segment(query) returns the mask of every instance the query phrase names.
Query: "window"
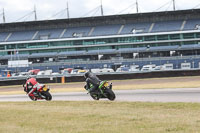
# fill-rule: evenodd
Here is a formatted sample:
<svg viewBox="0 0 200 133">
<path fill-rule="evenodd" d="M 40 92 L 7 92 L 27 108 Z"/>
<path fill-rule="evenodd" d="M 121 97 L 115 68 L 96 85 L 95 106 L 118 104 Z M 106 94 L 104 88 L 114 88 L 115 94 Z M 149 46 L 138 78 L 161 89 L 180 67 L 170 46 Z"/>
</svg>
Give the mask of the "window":
<svg viewBox="0 0 200 133">
<path fill-rule="evenodd" d="M 0 48 L 0 50 L 5 50 L 5 49 L 4 45 L 1 45 Z"/>
<path fill-rule="evenodd" d="M 194 35 L 194 33 L 185 33 L 187 34 L 183 34 L 183 38 L 186 39 L 195 38 Z"/>
<path fill-rule="evenodd" d="M 93 45 L 94 44 L 94 40 L 84 40 L 83 45 Z"/>
<path fill-rule="evenodd" d="M 75 47 L 77 45 L 82 45 L 82 40 L 77 40 L 75 41 L 74 42 Z"/>
<path fill-rule="evenodd" d="M 187 45 L 198 44 L 194 41 L 187 41 L 189 42 L 184 42 L 184 45 Z"/>
<path fill-rule="evenodd" d="M 196 33 L 196 38 L 200 38 L 200 33 Z"/>
<path fill-rule="evenodd" d="M 143 37 L 136 37 L 136 42 L 142 42 L 143 41 Z"/>
<path fill-rule="evenodd" d="M 168 35 L 158 35 L 157 38 L 157 40 L 168 40 Z"/>
<path fill-rule="evenodd" d="M 180 39 L 180 34 L 171 34 L 173 35 L 169 35 L 169 36 L 171 40 Z"/>
<path fill-rule="evenodd" d="M 145 36 L 144 39 L 146 41 L 155 41 L 155 36 Z"/>
</svg>

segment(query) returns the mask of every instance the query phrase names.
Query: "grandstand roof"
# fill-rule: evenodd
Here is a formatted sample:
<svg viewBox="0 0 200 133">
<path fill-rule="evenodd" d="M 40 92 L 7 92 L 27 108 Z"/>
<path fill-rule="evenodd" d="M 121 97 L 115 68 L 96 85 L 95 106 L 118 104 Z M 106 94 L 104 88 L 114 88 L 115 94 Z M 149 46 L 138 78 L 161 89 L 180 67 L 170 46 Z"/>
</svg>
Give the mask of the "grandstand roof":
<svg viewBox="0 0 200 133">
<path fill-rule="evenodd" d="M 178 20 L 193 19 L 200 18 L 200 9 L 192 9 L 188 10 L 181 10 L 175 11 L 157 12 L 143 13 L 131 14 L 115 15 L 105 16 L 100 16 L 90 17 L 78 18 L 62 19 L 52 20 L 32 21 L 24 22 L 4 23 L 0 24 L 1 33 L 2 32 L 15 31 L 30 30 L 35 29 L 33 30 L 40 29 L 58 28 L 71 27 L 90 26 L 102 25 L 109 24 L 123 24 L 131 22 L 153 22 L 157 21 L 174 20 Z"/>
</svg>

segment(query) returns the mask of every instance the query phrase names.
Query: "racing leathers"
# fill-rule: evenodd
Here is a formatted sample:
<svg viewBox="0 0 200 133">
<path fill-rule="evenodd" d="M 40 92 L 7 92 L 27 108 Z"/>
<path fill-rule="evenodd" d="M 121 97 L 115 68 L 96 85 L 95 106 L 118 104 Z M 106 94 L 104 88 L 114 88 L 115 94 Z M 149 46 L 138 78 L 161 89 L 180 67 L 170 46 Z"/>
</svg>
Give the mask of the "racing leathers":
<svg viewBox="0 0 200 133">
<path fill-rule="evenodd" d="M 90 93 L 96 92 L 95 91 L 98 87 L 100 83 L 100 82 L 99 78 L 95 75 L 91 73 L 89 73 L 87 78 L 86 81 L 87 85 L 86 83 L 86 88 L 88 91 L 88 88 Z M 92 84 L 92 88 L 91 86 Z"/>
<path fill-rule="evenodd" d="M 35 99 L 35 95 L 33 93 L 41 88 L 40 84 L 37 82 L 35 78 L 31 78 L 27 80 L 26 83 L 26 87 L 25 85 L 26 89 L 26 92 L 28 92 L 29 97 L 33 98 L 34 99 Z M 29 91 L 27 90 L 32 89 Z"/>
</svg>

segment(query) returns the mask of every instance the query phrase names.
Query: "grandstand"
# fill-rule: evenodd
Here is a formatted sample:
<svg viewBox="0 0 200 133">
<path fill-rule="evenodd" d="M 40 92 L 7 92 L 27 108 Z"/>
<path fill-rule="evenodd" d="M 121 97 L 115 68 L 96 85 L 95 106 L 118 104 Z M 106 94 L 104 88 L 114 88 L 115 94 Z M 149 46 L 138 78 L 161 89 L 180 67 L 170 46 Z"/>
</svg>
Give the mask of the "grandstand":
<svg viewBox="0 0 200 133">
<path fill-rule="evenodd" d="M 8 61 L 13 60 L 27 60 L 33 63 L 25 68 L 20 68 L 17 70 L 42 69 L 50 68 L 57 72 L 60 68 L 75 67 L 79 66 L 87 68 L 108 67 L 113 67 L 120 64 L 128 65 L 135 64 L 141 66 L 148 64 L 153 64 L 160 65 L 168 63 L 174 63 L 174 69 L 180 68 L 181 63 L 190 62 L 193 68 L 199 68 L 200 56 L 200 9 L 193 9 L 191 10 L 184 10 L 160 12 L 144 13 L 117 15 L 90 17 L 52 20 L 10 23 L 0 24 L 0 56 L 1 70 L 10 69 L 16 70 L 13 68 L 8 68 Z"/>
</svg>

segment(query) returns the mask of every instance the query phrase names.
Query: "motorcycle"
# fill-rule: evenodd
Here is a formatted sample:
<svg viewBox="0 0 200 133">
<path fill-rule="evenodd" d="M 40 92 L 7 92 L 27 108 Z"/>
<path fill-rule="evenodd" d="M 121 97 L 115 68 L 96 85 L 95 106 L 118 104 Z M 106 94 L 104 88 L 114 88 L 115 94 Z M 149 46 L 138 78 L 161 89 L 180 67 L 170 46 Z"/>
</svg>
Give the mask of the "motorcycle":
<svg viewBox="0 0 200 133">
<path fill-rule="evenodd" d="M 30 95 L 29 98 L 34 101 L 35 101 L 44 99 L 48 101 L 51 101 L 52 99 L 52 95 L 49 93 L 50 87 L 47 87 L 47 85 L 41 85 L 41 88 L 38 90 L 37 90 L 34 92 L 33 93 L 36 98 L 37 99 L 33 99 Z M 27 91 L 25 85 L 23 85 L 24 89 L 24 91 L 28 94 L 30 92 L 31 88 L 28 88 Z"/>
<path fill-rule="evenodd" d="M 90 93 L 89 89 L 86 89 L 92 98 L 95 100 L 99 100 L 101 98 L 107 98 L 112 101 L 115 100 L 116 97 L 113 91 L 112 90 L 112 83 L 108 84 L 110 83 L 107 81 L 101 81 L 99 86 L 97 90 L 91 93 Z M 92 84 L 91 83 L 90 88 L 92 88 Z M 86 86 L 84 87 L 86 88 Z"/>
</svg>

